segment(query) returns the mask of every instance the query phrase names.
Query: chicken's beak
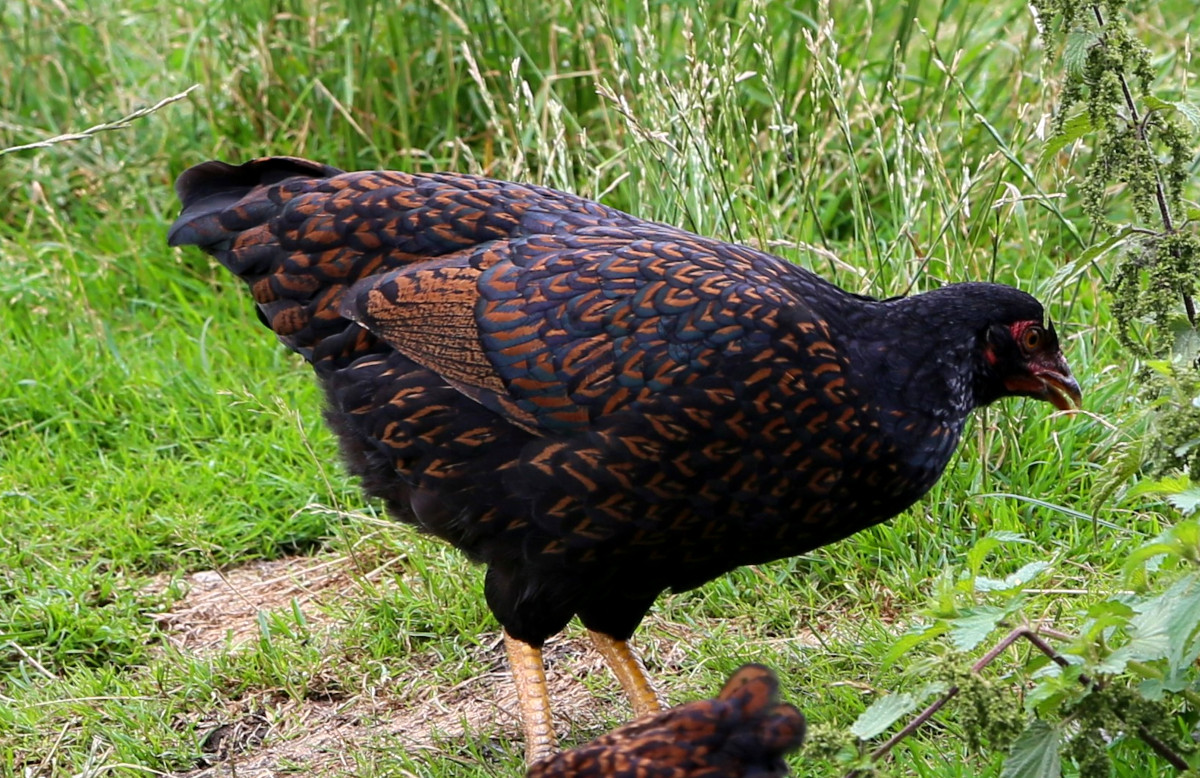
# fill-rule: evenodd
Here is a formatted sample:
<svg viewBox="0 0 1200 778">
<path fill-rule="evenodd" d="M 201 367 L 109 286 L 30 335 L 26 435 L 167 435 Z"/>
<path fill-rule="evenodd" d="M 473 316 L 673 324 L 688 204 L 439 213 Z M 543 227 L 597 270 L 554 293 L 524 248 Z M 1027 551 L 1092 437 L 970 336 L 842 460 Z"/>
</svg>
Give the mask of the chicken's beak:
<svg viewBox="0 0 1200 778">
<path fill-rule="evenodd" d="M 1006 388 L 1012 393 L 1031 397 L 1049 402 L 1060 410 L 1071 410 L 1079 407 L 1082 399 L 1081 389 L 1060 352 L 1053 355 L 1028 363 L 1028 374 L 1013 376 L 1005 381 Z"/>
</svg>

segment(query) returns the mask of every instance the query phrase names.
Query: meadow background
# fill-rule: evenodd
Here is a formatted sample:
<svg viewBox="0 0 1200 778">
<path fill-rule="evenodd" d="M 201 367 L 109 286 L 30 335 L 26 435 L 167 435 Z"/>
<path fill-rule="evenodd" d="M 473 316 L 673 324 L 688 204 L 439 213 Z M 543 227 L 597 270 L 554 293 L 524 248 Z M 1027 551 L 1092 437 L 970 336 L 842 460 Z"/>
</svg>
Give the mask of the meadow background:
<svg viewBox="0 0 1200 778">
<path fill-rule="evenodd" d="M 0 158 L 0 776 L 250 775 L 255 752 L 275 746 L 279 774 L 320 768 L 330 775 L 519 775 L 522 751 L 514 722 L 496 712 L 468 738 L 428 736 L 417 747 L 390 723 L 434 703 L 451 716 L 481 688 L 506 684 L 497 626 L 483 603 L 481 573 L 452 550 L 386 520 L 341 471 L 310 372 L 260 327 L 242 286 L 199 252 L 166 248 L 165 231 L 178 209 L 170 184 L 187 165 L 292 153 L 350 169 L 458 170 L 553 185 L 654 220 L 765 248 L 866 294 L 892 295 L 970 279 L 1014 283 L 1047 303 L 1084 391 L 1084 412 L 1070 417 L 1034 401 L 1009 401 L 976 414 L 945 477 L 920 504 L 887 525 L 796 559 L 739 571 L 693 592 L 663 598 L 635 640 L 672 704 L 711 694 L 742 661 L 763 661 L 779 671 L 785 692 L 824 733 L 846 730 L 881 695 L 913 688 L 948 648 L 929 644 L 883 662 L 951 572 L 966 568 L 1000 578 L 1037 561 L 1049 566 L 1026 591 L 1024 611 L 1070 633 L 1077 609 L 1123 588 L 1123 560 L 1176 519 L 1171 508 L 1137 492 L 1127 453 L 1147 432 L 1131 359 L 1116 340 L 1104 284 L 1112 266 L 1080 256 L 1096 238 L 1077 193 L 1086 141 L 1042 158 L 1064 70 L 1046 56 L 1025 2 L 670 2 L 182 0 L 178 2 L 31 0 L 0 5 L 0 149 L 102 124 L 199 85 L 188 97 L 115 131 Z M 254 610 L 240 633 L 193 651 L 174 616 L 198 582 L 295 557 L 330 564 L 346 577 L 343 588 Z M 967 748 L 973 718 L 951 702 L 932 727 L 898 747 L 886 775 L 1000 776 L 1001 753 Z M 1167 92 L 1188 87 L 1194 6 L 1167 0 L 1136 9 L 1130 20 Z M 572 672 L 602 703 L 578 708 L 559 725 L 568 745 L 594 737 L 628 718 L 613 682 L 567 640 L 557 672 Z M 338 748 L 285 754 L 311 733 L 310 704 L 354 720 L 361 736 Z M 791 759 L 797 775 L 835 776 L 845 769 L 827 750 L 809 748 Z M 1145 776 L 1168 768 L 1140 749 L 1118 757 L 1117 775 Z M 991 555 L 969 552 L 995 532 L 1021 534 Z"/>
</svg>

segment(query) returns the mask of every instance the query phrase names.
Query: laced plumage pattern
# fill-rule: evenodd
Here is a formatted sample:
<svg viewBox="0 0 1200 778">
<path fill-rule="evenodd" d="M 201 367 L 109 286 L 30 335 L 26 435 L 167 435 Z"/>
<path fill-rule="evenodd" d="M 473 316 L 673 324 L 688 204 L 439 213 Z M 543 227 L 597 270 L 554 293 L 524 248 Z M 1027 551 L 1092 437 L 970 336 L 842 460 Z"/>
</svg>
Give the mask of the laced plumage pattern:
<svg viewBox="0 0 1200 778">
<path fill-rule="evenodd" d="M 450 173 L 422 175 L 390 171 L 349 173 L 297 158 L 265 158 L 237 166 L 210 161 L 182 173 L 175 187 L 185 208 L 168 235 L 172 245 L 198 244 L 249 285 L 263 323 L 312 364 L 326 393 L 326 418 L 337 433 L 348 468 L 399 518 L 449 541 L 486 567 L 486 599 L 510 638 L 534 651 L 576 615 L 593 633 L 622 644 L 611 653 L 636 700 L 653 708 L 644 675 L 623 646 L 660 592 L 695 587 L 735 567 L 803 553 L 890 518 L 914 503 L 942 475 L 971 409 L 1006 396 L 1026 394 L 1068 408 L 1080 395 L 1039 302 L 1014 288 L 993 284 L 955 284 L 914 297 L 877 300 L 845 292 L 810 272 L 763 252 L 646 221 L 573 195 L 539 187 Z M 526 670 L 541 663 L 510 644 Z M 518 683 L 544 689 L 533 675 Z M 525 713 L 543 717 L 541 702 Z"/>
</svg>

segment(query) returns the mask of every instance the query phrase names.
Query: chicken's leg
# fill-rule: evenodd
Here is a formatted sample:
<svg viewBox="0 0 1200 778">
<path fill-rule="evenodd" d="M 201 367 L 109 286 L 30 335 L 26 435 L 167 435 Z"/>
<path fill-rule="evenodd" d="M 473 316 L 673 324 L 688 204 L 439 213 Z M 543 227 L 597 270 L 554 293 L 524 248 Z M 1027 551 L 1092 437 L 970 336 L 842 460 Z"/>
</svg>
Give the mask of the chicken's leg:
<svg viewBox="0 0 1200 778">
<path fill-rule="evenodd" d="M 511 637 L 506 631 L 504 635 L 504 641 L 517 694 L 526 748 L 526 762 L 527 766 L 555 752 L 557 748 L 557 742 L 553 728 L 549 698 L 541 649 Z"/>
<path fill-rule="evenodd" d="M 632 706 L 635 716 L 640 716 L 661 711 L 662 706 L 641 662 L 626 641 L 618 641 L 603 633 L 588 630 L 594 644 L 616 676 Z"/>
</svg>

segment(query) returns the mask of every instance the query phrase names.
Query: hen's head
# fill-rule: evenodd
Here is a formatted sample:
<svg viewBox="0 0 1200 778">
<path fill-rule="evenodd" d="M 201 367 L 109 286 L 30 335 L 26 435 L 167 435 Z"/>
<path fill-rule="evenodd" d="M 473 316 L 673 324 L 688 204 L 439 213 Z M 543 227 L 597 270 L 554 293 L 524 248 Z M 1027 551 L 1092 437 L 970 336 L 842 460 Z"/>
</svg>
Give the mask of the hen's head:
<svg viewBox="0 0 1200 778">
<path fill-rule="evenodd" d="M 961 283 L 910 297 L 882 301 L 883 314 L 875 320 L 881 326 L 870 339 L 879 356 L 877 382 L 899 407 L 918 408 L 933 406 L 960 418 L 971 410 L 1007 396 L 1025 396 L 1046 401 L 1063 411 L 1079 405 L 1082 393 L 1061 351 L 1056 330 L 1038 300 L 1014 287 L 988 283 Z"/>
<path fill-rule="evenodd" d="M 974 405 L 982 406 L 1006 396 L 1025 396 L 1049 402 L 1062 411 L 1080 405 L 1081 391 L 1062 353 L 1055 327 L 1036 298 L 1015 288 L 996 284 L 969 283 L 952 285 L 922 296 L 945 310 L 945 314 L 956 316 L 966 325 L 962 331 L 973 358 L 969 359 Z"/>
<path fill-rule="evenodd" d="M 988 328 L 982 347 L 983 364 L 978 371 L 977 398 L 984 404 L 1002 396 L 1027 396 L 1049 402 L 1061 410 L 1068 410 L 1081 404 L 1081 392 L 1060 349 L 1054 325 L 1050 320 L 1021 319 L 1016 321 L 995 323 Z"/>
</svg>

